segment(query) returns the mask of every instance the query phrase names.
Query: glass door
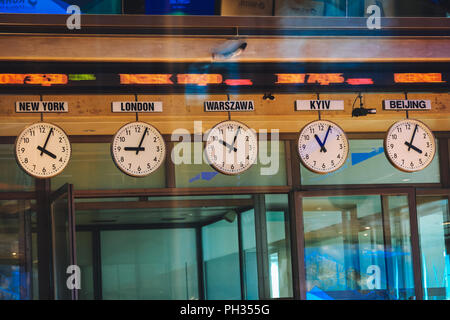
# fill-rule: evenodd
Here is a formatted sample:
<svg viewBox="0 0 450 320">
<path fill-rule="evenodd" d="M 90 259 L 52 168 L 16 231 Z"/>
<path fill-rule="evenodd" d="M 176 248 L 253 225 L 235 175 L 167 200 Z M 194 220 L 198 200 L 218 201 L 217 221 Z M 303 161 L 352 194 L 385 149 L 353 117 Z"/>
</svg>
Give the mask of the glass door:
<svg viewBox="0 0 450 320">
<path fill-rule="evenodd" d="M 51 195 L 51 215 L 52 237 L 52 252 L 53 270 L 54 298 L 57 300 L 77 300 L 77 289 L 68 289 L 67 281 L 70 274 L 67 273 L 67 268 L 71 265 L 76 265 L 75 234 L 74 198 L 73 197 L 73 185 L 69 184 L 65 184 Z"/>
<path fill-rule="evenodd" d="M 297 233 L 304 243 L 299 252 L 300 266 L 304 265 L 304 277 L 300 277 L 300 286 L 304 298 L 311 300 L 402 300 L 415 299 L 417 294 L 417 272 L 420 277 L 420 270 L 414 270 L 417 266 L 418 248 L 413 242 L 411 229 L 417 228 L 415 209 L 410 210 L 414 195 L 413 190 L 403 189 L 393 190 L 357 191 L 321 191 L 299 192 L 296 198 L 298 202 L 297 223 Z"/>
</svg>

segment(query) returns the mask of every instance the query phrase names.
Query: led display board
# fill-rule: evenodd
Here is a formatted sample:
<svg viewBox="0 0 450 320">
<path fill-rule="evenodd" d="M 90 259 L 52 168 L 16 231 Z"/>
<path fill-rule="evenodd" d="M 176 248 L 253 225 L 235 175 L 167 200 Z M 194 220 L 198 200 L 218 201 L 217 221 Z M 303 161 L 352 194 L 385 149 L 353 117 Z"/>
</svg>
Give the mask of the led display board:
<svg viewBox="0 0 450 320">
<path fill-rule="evenodd" d="M 183 93 L 234 92 L 311 92 L 372 91 L 421 91 L 425 90 L 448 91 L 450 78 L 448 67 L 440 65 L 396 64 L 388 68 L 381 68 L 375 64 L 355 66 L 351 64 L 293 64 L 211 63 L 138 64 L 40 63 L 6 63 L 0 63 L 0 92 L 24 92 L 29 91 L 50 92 L 83 91 L 130 92 Z"/>
</svg>

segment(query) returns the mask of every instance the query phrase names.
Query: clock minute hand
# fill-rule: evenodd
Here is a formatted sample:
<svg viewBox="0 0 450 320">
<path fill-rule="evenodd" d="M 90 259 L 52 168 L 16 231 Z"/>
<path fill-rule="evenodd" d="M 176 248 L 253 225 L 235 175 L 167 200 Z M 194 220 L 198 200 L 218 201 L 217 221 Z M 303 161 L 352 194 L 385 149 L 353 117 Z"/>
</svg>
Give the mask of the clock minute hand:
<svg viewBox="0 0 450 320">
<path fill-rule="evenodd" d="M 231 147 L 233 147 L 235 152 L 237 152 L 237 148 L 234 147 L 237 137 L 241 128 L 240 126 L 239 126 L 233 140 L 233 144 L 232 142 Z M 229 152 L 230 154 L 232 150 L 230 148 Z"/>
<path fill-rule="evenodd" d="M 38 145 L 38 150 L 40 150 L 41 151 L 40 156 L 44 155 L 42 154 L 47 150 L 45 149 L 51 135 L 53 131 L 53 128 L 51 128 L 45 142 L 43 147 L 40 148 Z"/>
<path fill-rule="evenodd" d="M 137 156 L 140 150 L 141 150 L 141 146 L 145 137 L 146 134 L 148 130 L 148 128 L 146 127 L 142 137 L 138 146 L 136 150 L 136 154 Z"/>
<path fill-rule="evenodd" d="M 411 140 L 408 145 L 409 147 L 408 146 L 408 151 L 410 151 L 410 150 L 413 146 L 412 144 L 418 127 L 418 125 L 416 124 Z"/>
</svg>

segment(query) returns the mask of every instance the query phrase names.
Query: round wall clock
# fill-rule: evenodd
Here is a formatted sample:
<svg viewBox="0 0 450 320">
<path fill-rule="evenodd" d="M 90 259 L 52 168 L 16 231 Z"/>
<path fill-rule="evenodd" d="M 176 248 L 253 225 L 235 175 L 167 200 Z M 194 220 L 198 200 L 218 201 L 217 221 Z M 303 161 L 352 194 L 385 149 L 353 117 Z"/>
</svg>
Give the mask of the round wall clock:
<svg viewBox="0 0 450 320">
<path fill-rule="evenodd" d="M 251 167 L 256 162 L 258 151 L 258 140 L 255 131 L 251 129 L 241 122 L 229 120 L 217 124 L 211 129 L 207 136 L 205 150 L 206 156 L 211 166 L 218 171 L 224 174 L 231 175 L 237 175 L 242 173 Z"/>
<path fill-rule="evenodd" d="M 135 177 L 143 177 L 148 175 L 158 169 L 165 159 L 166 152 L 166 148 L 164 140 L 162 136 L 158 130 L 149 124 L 144 122 L 132 122 L 121 127 L 114 136 L 111 145 L 111 150 L 113 161 L 120 170 L 126 174 Z"/>
<path fill-rule="evenodd" d="M 385 154 L 393 166 L 402 171 L 409 172 L 413 172 L 422 170 L 430 164 L 435 156 L 436 150 L 435 138 L 432 132 L 425 124 L 420 121 L 412 119 L 406 119 L 394 123 L 389 129 L 384 141 Z"/>
<path fill-rule="evenodd" d="M 71 154 L 71 146 L 68 137 L 63 129 L 53 124 L 44 122 L 37 122 L 25 128 L 18 136 L 15 143 L 15 154 L 17 162 L 22 169 L 29 174 L 37 178 L 48 178 L 53 177 L 62 172 L 69 162 Z"/>
<path fill-rule="evenodd" d="M 323 174 L 329 173 L 338 170 L 346 161 L 349 150 L 349 145 L 348 140 L 342 128 L 330 121 L 324 120 L 318 120 L 308 124 L 301 130 L 298 141 L 298 150 L 301 162 L 308 169 L 316 173 Z"/>
</svg>

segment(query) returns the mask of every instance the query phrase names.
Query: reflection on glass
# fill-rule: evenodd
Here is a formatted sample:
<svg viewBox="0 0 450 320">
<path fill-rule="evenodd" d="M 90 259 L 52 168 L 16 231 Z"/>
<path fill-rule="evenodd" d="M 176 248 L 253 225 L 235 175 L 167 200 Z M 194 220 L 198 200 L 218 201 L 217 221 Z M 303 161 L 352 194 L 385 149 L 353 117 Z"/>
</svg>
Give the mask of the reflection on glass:
<svg viewBox="0 0 450 320">
<path fill-rule="evenodd" d="M 288 196 L 284 194 L 279 195 L 265 195 L 266 211 L 267 239 L 268 251 L 270 287 L 270 294 L 271 298 L 293 297 L 292 284 L 292 279 L 291 256 L 288 233 Z"/>
<path fill-rule="evenodd" d="M 67 183 L 73 184 L 76 190 L 91 189 L 104 189 L 127 188 L 161 188 L 165 187 L 165 166 L 163 165 L 153 173 L 143 178 L 137 178 L 129 176 L 120 171 L 115 165 L 111 157 L 110 144 L 106 143 L 72 143 L 72 154 L 71 159 L 68 165 L 62 173 L 52 179 L 51 185 L 53 190 L 57 190 L 61 186 Z"/>
<path fill-rule="evenodd" d="M 0 144 L 0 168 L 3 168 L 0 171 L 0 192 L 13 191 L 34 191 L 34 179 L 23 171 L 18 165 L 15 158 L 14 149 L 14 144 Z"/>
<path fill-rule="evenodd" d="M 26 300 L 33 299 L 33 269 L 31 256 L 33 244 L 31 235 L 32 211 L 33 202 L 29 200 L 0 200 L 0 300 Z"/>
<path fill-rule="evenodd" d="M 409 299 L 414 298 L 414 292 L 409 223 L 409 212 L 406 196 L 385 197 L 377 196 L 349 196 L 345 197 L 316 197 L 303 199 L 303 212 L 305 239 L 305 258 L 307 294 L 307 300 L 386 300 Z"/>
<path fill-rule="evenodd" d="M 243 271 L 245 294 L 245 299 L 250 300 L 258 300 L 258 287 L 257 264 L 256 244 L 255 229 L 255 224 L 254 209 L 240 213 L 241 225 L 242 248 L 243 262 Z"/>
<path fill-rule="evenodd" d="M 417 209 L 419 228 L 420 245 L 421 249 L 422 275 L 424 290 L 424 300 L 450 300 L 450 228 L 449 201 L 447 197 L 431 196 L 419 196 L 417 199 Z"/>
<path fill-rule="evenodd" d="M 435 157 L 430 165 L 423 170 L 412 173 L 403 172 L 398 170 L 391 165 L 385 156 L 383 144 L 383 140 L 377 139 L 371 139 L 369 140 L 350 140 L 350 151 L 346 163 L 339 169 L 333 172 L 323 175 L 317 174 L 309 171 L 301 164 L 301 183 L 304 185 L 329 185 L 352 184 L 386 184 L 395 183 L 399 184 L 424 183 L 440 183 L 439 160 L 439 155 L 437 150 Z"/>
<path fill-rule="evenodd" d="M 187 300 L 198 299 L 198 280 L 196 254 L 196 242 L 195 229 L 187 228 L 183 229 L 165 229 L 101 231 L 102 286 L 103 299 L 121 299 L 168 300 L 177 299 Z"/>
<path fill-rule="evenodd" d="M 241 299 L 240 273 L 238 236 L 238 226 L 236 214 L 230 213 L 226 218 L 215 223 L 202 227 L 203 265 L 205 285 L 205 299 L 212 300 L 237 300 Z"/>
<path fill-rule="evenodd" d="M 279 141 L 278 146 L 270 142 L 264 143 L 260 141 L 258 145 L 258 160 L 252 167 L 242 174 L 233 176 L 221 174 L 216 171 L 207 163 L 203 159 L 203 146 L 201 142 L 196 142 L 192 143 L 182 142 L 176 143 L 174 149 L 174 155 L 179 156 L 179 163 L 175 162 L 175 167 L 176 187 L 181 188 L 208 187 L 223 187 L 246 186 L 281 186 L 287 184 L 285 154 L 283 141 Z"/>
<path fill-rule="evenodd" d="M 93 266 L 92 243 L 92 232 L 77 232 L 76 235 L 77 264 L 80 267 L 82 276 L 81 279 L 81 287 L 82 289 L 78 291 L 78 300 L 94 300 L 93 271 Z"/>
</svg>

